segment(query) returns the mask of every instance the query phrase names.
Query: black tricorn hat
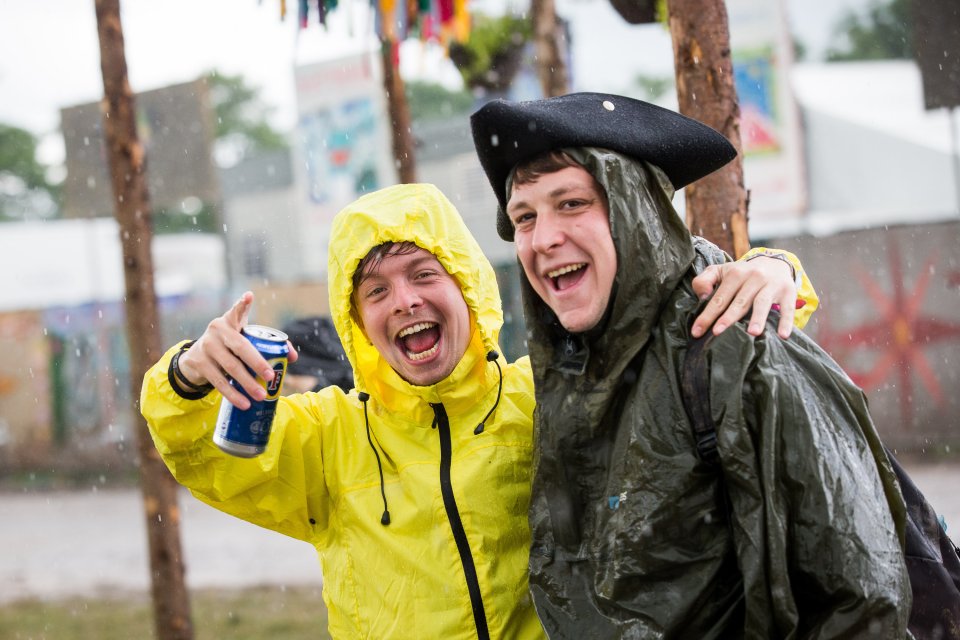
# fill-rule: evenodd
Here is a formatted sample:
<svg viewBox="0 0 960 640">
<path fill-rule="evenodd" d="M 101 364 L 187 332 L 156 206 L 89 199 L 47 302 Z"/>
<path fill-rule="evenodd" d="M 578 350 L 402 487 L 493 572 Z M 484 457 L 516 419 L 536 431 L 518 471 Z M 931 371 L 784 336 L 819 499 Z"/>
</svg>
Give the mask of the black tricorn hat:
<svg viewBox="0 0 960 640">
<path fill-rule="evenodd" d="M 725 165 L 736 156 L 736 150 L 725 137 L 705 124 L 664 108 L 639 100 L 617 95 L 597 93 L 576 93 L 547 99 L 519 102 L 497 100 L 487 103 L 470 117 L 474 142 L 481 164 L 497 196 L 500 207 L 497 223 L 498 233 L 504 240 L 513 241 L 513 228 L 505 213 L 507 200 L 506 180 L 517 163 L 551 150 L 574 147 L 597 147 L 611 150 L 655 165 L 665 172 L 677 190 Z"/>
</svg>

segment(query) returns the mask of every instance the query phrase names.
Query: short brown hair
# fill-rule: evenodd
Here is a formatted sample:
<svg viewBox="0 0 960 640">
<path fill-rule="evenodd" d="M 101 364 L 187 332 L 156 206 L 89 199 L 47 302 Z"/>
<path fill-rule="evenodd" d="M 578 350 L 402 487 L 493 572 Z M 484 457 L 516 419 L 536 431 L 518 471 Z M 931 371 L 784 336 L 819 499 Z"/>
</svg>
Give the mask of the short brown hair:
<svg viewBox="0 0 960 640">
<path fill-rule="evenodd" d="M 569 167 L 583 167 L 577 161 L 561 150 L 553 150 L 520 162 L 514 168 L 511 174 L 514 185 L 521 185 L 535 182 L 541 176 L 559 171 Z"/>
<path fill-rule="evenodd" d="M 382 261 L 385 257 L 411 254 L 421 248 L 412 241 L 395 242 L 389 241 L 373 247 L 360 261 L 352 277 L 353 290 L 356 291 L 363 281 L 377 272 Z"/>
</svg>

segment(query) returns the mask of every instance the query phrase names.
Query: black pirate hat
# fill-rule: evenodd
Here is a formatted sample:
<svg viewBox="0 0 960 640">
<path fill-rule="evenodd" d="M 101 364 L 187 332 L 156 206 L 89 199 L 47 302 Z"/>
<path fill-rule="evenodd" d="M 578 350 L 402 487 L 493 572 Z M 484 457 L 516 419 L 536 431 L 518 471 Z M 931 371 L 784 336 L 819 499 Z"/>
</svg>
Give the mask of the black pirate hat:
<svg viewBox="0 0 960 640">
<path fill-rule="evenodd" d="M 707 125 L 674 112 L 640 100 L 610 94 L 594 93 L 576 93 L 547 99 L 519 102 L 500 100 L 489 102 L 471 116 L 471 125 L 474 142 L 481 164 L 497 196 L 500 207 L 497 223 L 498 232 L 503 239 L 513 241 L 513 229 L 505 213 L 507 200 L 506 181 L 511 171 L 518 162 L 555 149 L 574 147 L 596 147 L 608 149 L 654 164 L 666 173 L 676 190 L 722 167 L 736 156 L 736 150 L 725 137 Z"/>
</svg>

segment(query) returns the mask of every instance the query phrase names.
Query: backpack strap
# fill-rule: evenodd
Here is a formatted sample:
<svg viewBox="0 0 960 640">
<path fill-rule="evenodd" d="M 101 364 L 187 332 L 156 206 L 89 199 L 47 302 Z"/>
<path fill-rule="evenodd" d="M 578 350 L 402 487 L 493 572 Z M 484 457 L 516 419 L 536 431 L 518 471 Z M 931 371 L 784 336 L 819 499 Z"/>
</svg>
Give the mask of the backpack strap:
<svg viewBox="0 0 960 640">
<path fill-rule="evenodd" d="M 717 441 L 716 426 L 712 418 L 710 403 L 709 366 L 705 350 L 714 337 L 709 330 L 702 337 L 690 339 L 684 359 L 681 376 L 681 389 L 684 407 L 692 424 L 698 457 L 705 462 L 718 465 L 719 457 L 717 449 Z"/>
</svg>

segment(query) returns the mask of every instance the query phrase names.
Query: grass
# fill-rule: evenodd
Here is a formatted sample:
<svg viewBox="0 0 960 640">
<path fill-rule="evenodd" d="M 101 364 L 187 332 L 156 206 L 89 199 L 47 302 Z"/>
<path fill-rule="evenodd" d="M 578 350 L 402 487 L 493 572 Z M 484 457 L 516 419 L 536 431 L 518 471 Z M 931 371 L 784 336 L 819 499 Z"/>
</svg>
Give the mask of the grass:
<svg viewBox="0 0 960 640">
<path fill-rule="evenodd" d="M 280 588 L 261 587 L 241 590 L 196 590 L 190 595 L 195 640 L 262 640 L 266 638 L 281 638 L 285 640 L 328 639 L 326 610 L 318 587 Z M 0 606 L 0 638 L 7 640 L 146 640 L 156 639 L 149 596 L 145 592 L 89 598 L 75 598 L 51 601 L 23 600 Z"/>
</svg>

